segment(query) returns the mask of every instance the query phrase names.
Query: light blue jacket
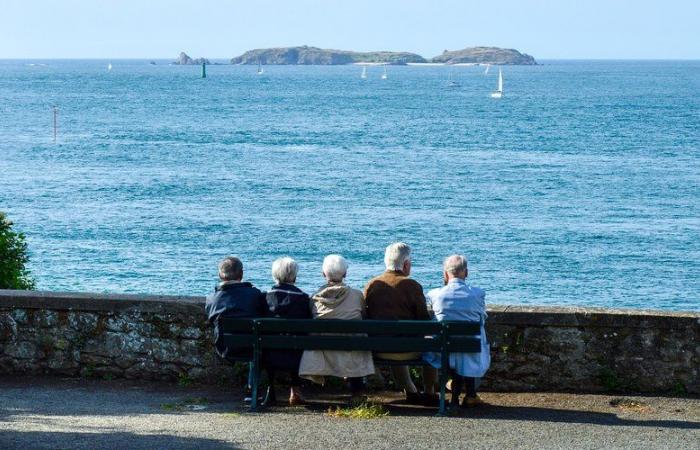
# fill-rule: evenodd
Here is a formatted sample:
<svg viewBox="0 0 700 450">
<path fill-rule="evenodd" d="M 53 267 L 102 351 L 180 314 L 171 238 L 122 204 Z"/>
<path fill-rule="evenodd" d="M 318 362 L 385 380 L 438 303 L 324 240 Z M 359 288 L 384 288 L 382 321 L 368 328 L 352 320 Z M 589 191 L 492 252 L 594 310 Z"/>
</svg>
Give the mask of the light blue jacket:
<svg viewBox="0 0 700 450">
<path fill-rule="evenodd" d="M 481 323 L 481 353 L 450 353 L 450 367 L 460 375 L 468 377 L 483 377 L 490 365 L 490 347 L 488 343 L 484 326 L 487 316 L 485 302 L 485 290 L 468 285 L 463 279 L 452 279 L 446 286 L 432 290 L 425 296 L 430 310 L 431 305 L 436 320 L 472 321 Z M 440 368 L 440 354 L 426 353 L 423 358 L 434 367 Z"/>
</svg>

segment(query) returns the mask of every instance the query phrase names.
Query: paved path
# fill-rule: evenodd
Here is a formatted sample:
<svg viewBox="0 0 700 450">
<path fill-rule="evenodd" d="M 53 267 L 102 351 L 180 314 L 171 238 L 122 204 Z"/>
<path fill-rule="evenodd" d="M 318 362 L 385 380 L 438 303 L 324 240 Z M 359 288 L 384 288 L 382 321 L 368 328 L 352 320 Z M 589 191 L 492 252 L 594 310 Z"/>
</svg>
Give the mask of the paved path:
<svg viewBox="0 0 700 450">
<path fill-rule="evenodd" d="M 369 420 L 333 418 L 324 412 L 329 405 L 321 400 L 310 407 L 277 407 L 267 412 L 255 414 L 246 412 L 235 393 L 217 394 L 217 389 L 157 384 L 47 378 L 27 379 L 0 378 L 0 448 L 132 449 L 285 448 L 371 448 L 375 449 L 418 448 L 659 448 L 700 449 L 700 400 L 696 398 L 626 397 L 642 403 L 636 407 L 611 406 L 610 401 L 616 397 L 603 395 L 486 393 L 482 396 L 492 405 L 479 410 L 471 410 L 456 417 L 434 417 L 434 410 L 395 405 L 388 407 L 390 416 Z"/>
</svg>

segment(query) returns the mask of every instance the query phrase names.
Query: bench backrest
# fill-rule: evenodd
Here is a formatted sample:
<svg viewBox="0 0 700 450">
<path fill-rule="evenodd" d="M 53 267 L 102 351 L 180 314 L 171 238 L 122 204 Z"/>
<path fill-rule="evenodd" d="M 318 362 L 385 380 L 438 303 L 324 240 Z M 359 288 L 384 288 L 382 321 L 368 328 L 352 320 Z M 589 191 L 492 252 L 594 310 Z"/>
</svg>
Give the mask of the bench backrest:
<svg viewBox="0 0 700 450">
<path fill-rule="evenodd" d="M 479 322 L 447 321 L 443 322 L 423 321 L 340 320 L 286 319 L 242 319 L 220 318 L 219 326 L 223 333 L 225 345 L 230 349 L 253 349 L 257 346 L 258 350 L 270 349 L 319 350 L 358 350 L 392 352 L 438 352 L 442 351 L 476 353 L 481 352 L 480 327 Z"/>
</svg>

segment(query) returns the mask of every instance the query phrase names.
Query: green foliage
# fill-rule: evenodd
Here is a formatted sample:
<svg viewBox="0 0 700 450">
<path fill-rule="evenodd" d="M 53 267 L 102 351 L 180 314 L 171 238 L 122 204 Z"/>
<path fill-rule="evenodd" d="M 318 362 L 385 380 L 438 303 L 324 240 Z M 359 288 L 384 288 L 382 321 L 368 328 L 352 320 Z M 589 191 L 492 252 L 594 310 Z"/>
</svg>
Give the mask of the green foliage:
<svg viewBox="0 0 700 450">
<path fill-rule="evenodd" d="M 687 394 L 687 390 L 685 386 L 681 381 L 677 380 L 674 383 L 672 390 L 673 394 L 677 396 L 684 396 Z"/>
<path fill-rule="evenodd" d="M 26 266 L 28 262 L 27 247 L 24 234 L 12 230 L 12 222 L 8 219 L 4 213 L 0 212 L 0 289 L 15 289 L 28 290 L 34 288 L 35 284 Z"/>
<path fill-rule="evenodd" d="M 182 387 L 186 387 L 184 388 L 191 386 L 194 382 L 195 381 L 191 378 L 185 373 L 180 373 L 178 377 L 178 384 Z"/>
<path fill-rule="evenodd" d="M 387 416 L 389 413 L 382 405 L 369 403 L 361 403 L 363 404 L 348 408 L 337 407 L 337 408 L 330 407 L 327 414 L 332 417 L 341 418 L 364 419 L 373 419 Z"/>
</svg>

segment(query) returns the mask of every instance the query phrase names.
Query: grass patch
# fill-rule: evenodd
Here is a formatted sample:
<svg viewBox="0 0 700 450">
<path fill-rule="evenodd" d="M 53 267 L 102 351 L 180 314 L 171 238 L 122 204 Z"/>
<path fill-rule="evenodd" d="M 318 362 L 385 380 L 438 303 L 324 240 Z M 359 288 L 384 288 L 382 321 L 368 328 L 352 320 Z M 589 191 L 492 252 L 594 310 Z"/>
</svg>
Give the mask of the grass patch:
<svg viewBox="0 0 700 450">
<path fill-rule="evenodd" d="M 640 401 L 628 398 L 622 397 L 614 398 L 609 401 L 610 405 L 625 410 L 632 411 L 636 411 L 640 412 L 649 410 L 649 405 Z"/>
<path fill-rule="evenodd" d="M 332 417 L 341 418 L 364 419 L 374 419 L 384 417 L 389 415 L 389 413 L 382 405 L 369 403 L 365 403 L 351 407 L 335 407 L 337 408 L 330 407 L 327 414 Z"/>
</svg>

